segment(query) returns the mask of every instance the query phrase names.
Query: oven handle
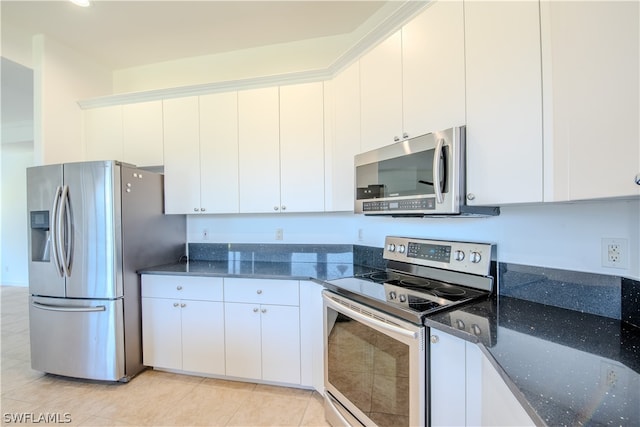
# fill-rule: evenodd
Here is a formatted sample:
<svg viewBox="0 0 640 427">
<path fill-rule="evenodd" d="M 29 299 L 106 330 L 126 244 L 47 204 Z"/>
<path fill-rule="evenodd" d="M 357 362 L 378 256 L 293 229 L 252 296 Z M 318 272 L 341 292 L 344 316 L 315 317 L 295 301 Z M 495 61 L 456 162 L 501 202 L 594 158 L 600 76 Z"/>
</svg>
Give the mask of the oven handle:
<svg viewBox="0 0 640 427">
<path fill-rule="evenodd" d="M 420 335 L 418 331 L 411 331 L 379 320 L 362 314 L 357 311 L 343 305 L 335 302 L 329 297 L 322 295 L 326 303 L 338 311 L 346 311 L 348 315 L 357 320 L 375 325 L 380 328 L 387 331 L 398 334 L 405 337 L 413 339 L 418 339 Z"/>
<path fill-rule="evenodd" d="M 443 147 L 445 140 L 441 138 L 437 140 L 437 142 L 433 157 L 433 169 L 432 167 L 433 175 L 433 186 L 436 198 L 438 204 L 442 204 L 444 200 L 442 189 L 442 183 L 440 179 L 441 171 L 441 160 Z"/>
</svg>

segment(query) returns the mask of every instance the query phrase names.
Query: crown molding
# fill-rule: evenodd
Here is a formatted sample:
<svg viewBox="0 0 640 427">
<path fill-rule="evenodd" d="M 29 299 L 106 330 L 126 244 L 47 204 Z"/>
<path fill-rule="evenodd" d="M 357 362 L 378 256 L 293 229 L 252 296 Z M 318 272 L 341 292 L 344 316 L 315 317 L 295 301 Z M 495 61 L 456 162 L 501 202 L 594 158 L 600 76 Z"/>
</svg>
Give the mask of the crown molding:
<svg viewBox="0 0 640 427">
<path fill-rule="evenodd" d="M 325 69 L 318 69 L 267 76 L 256 77 L 186 86 L 104 96 L 77 101 L 81 109 L 87 109 L 175 98 L 265 87 L 327 80 L 332 78 L 390 35 L 431 4 L 433 0 L 425 1 L 407 0 L 396 11 L 358 41 L 348 50 L 329 66 Z"/>
</svg>

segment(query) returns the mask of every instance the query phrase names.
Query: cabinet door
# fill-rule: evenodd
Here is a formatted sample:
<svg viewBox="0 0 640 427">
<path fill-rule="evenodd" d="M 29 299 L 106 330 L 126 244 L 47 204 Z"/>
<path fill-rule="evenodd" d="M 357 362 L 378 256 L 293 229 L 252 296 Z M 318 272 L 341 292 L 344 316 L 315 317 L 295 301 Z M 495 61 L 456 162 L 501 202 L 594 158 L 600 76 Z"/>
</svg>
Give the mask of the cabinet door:
<svg viewBox="0 0 640 427">
<path fill-rule="evenodd" d="M 279 149 L 279 92 L 277 87 L 240 91 L 238 95 L 239 160 L 240 213 L 280 212 L 280 172 Z"/>
<path fill-rule="evenodd" d="M 84 110 L 85 128 L 85 159 L 88 161 L 101 160 L 123 160 L 123 128 L 122 105 L 113 106 Z"/>
<path fill-rule="evenodd" d="M 301 375 L 300 352 L 300 327 L 299 308 L 290 306 L 262 305 L 260 309 L 261 313 L 262 353 L 262 379 L 268 381 L 281 382 L 295 384 L 300 384 Z"/>
<path fill-rule="evenodd" d="M 333 124 L 333 135 L 326 147 L 327 160 L 326 167 L 325 206 L 326 211 L 353 211 L 355 194 L 354 169 L 354 156 L 360 152 L 360 62 L 355 63 L 335 77 L 331 83 L 331 98 L 330 102 L 332 114 L 330 118 Z"/>
<path fill-rule="evenodd" d="M 555 201 L 634 196 L 640 195 L 640 186 L 634 182 L 635 175 L 640 173 L 640 73 L 639 56 L 640 48 L 639 11 L 640 5 L 637 1 L 565 2 L 545 2 L 541 2 L 543 37 L 543 60 L 545 105 L 545 139 L 550 142 L 547 147 L 550 157 L 546 164 L 547 201 Z"/>
<path fill-rule="evenodd" d="M 467 135 L 467 196 L 469 204 L 485 205 L 543 201 L 543 152 L 539 4 L 534 1 L 520 2 L 464 2 L 465 24 Z"/>
<path fill-rule="evenodd" d="M 280 86 L 280 147 L 281 211 L 286 212 L 324 212 L 324 113 L 323 82 L 284 86 Z"/>
<path fill-rule="evenodd" d="M 465 124 L 465 80 L 464 57 L 464 28 L 463 1 L 436 2 L 402 28 L 402 89 L 404 132 L 413 137 Z"/>
<path fill-rule="evenodd" d="M 258 379 L 262 378 L 261 359 L 261 345 L 260 314 L 259 305 L 255 304 L 233 303 L 224 303 L 225 346 L 226 354 L 225 358 L 226 366 L 226 375 L 232 377 Z"/>
<path fill-rule="evenodd" d="M 169 369 L 182 369 L 182 344 L 181 311 L 179 301 L 170 299 L 141 298 L 142 310 L 143 359 L 144 365 Z"/>
<path fill-rule="evenodd" d="M 164 156 L 165 160 L 164 169 L 165 213 L 170 214 L 190 214 L 199 213 L 202 208 L 200 198 L 200 171 L 199 122 L 198 118 L 199 106 L 198 96 L 163 100 L 164 140 Z"/>
<path fill-rule="evenodd" d="M 465 405 L 466 388 L 465 381 L 465 341 L 436 329 L 431 329 L 430 360 L 430 392 L 431 426 L 466 426 Z"/>
<path fill-rule="evenodd" d="M 205 213 L 239 213 L 239 185 L 238 134 L 238 118 L 237 91 L 227 93 L 213 94 L 200 97 L 200 186 L 201 207 Z"/>
<path fill-rule="evenodd" d="M 401 31 L 398 31 L 360 58 L 361 115 L 361 151 L 367 151 L 394 143 L 394 139 L 402 140 L 402 72 Z"/>
<path fill-rule="evenodd" d="M 222 302 L 217 302 L 181 300 L 182 328 L 182 367 L 183 371 L 220 375 L 225 375 L 224 307 Z"/>
<path fill-rule="evenodd" d="M 123 105 L 123 127 L 124 161 L 139 166 L 160 166 L 164 164 L 163 159 L 163 124 L 162 101 L 151 101 L 141 103 L 129 104 Z"/>
</svg>

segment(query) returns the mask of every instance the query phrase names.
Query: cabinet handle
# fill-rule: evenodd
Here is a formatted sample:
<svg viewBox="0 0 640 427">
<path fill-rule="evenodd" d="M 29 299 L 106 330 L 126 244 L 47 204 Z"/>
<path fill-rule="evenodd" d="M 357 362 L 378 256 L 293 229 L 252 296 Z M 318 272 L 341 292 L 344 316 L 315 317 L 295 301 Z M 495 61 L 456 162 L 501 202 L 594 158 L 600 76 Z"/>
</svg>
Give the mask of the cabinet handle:
<svg viewBox="0 0 640 427">
<path fill-rule="evenodd" d="M 439 339 L 440 338 L 436 335 L 431 335 L 430 339 L 431 343 L 435 344 L 438 343 Z"/>
<path fill-rule="evenodd" d="M 253 312 L 256 313 L 260 310 L 257 308 L 253 308 Z"/>
<path fill-rule="evenodd" d="M 178 307 L 179 305 L 179 303 L 175 302 L 177 303 L 173 303 L 174 308 L 175 307 Z"/>
<path fill-rule="evenodd" d="M 279 207 L 278 206 L 274 206 L 274 211 L 278 211 L 279 209 Z"/>
<path fill-rule="evenodd" d="M 258 291 L 257 289 L 257 294 L 262 294 L 263 291 L 259 289 Z"/>
<path fill-rule="evenodd" d="M 182 308 L 186 307 L 186 304 L 185 303 L 181 303 L 180 306 Z"/>
<path fill-rule="evenodd" d="M 636 173 L 635 179 L 635 183 L 638 185 L 640 185 L 640 173 L 638 173 L 637 175 Z"/>
<path fill-rule="evenodd" d="M 393 140 L 395 141 L 393 142 L 399 142 L 400 140 L 401 139 L 397 136 L 394 136 Z"/>
<path fill-rule="evenodd" d="M 201 213 L 202 212 L 205 212 L 206 209 L 204 208 L 200 208 Z"/>
<path fill-rule="evenodd" d="M 182 291 L 182 286 L 180 285 L 178 285 L 176 289 L 180 291 L 181 289 Z"/>
<path fill-rule="evenodd" d="M 286 206 L 284 205 L 282 205 L 281 209 L 282 211 L 286 210 Z"/>
<path fill-rule="evenodd" d="M 468 200 L 473 201 L 475 198 L 475 194 L 471 193 L 468 193 L 466 197 L 467 197 Z"/>
<path fill-rule="evenodd" d="M 260 311 L 263 313 L 266 313 L 267 311 L 268 310 L 264 308 Z"/>
<path fill-rule="evenodd" d="M 402 136 L 404 140 L 405 139 L 408 139 L 409 137 L 408 133 L 404 132 Z"/>
<path fill-rule="evenodd" d="M 196 207 L 195 206 L 193 210 L 195 211 L 193 212 L 197 212 L 200 210 Z"/>
</svg>

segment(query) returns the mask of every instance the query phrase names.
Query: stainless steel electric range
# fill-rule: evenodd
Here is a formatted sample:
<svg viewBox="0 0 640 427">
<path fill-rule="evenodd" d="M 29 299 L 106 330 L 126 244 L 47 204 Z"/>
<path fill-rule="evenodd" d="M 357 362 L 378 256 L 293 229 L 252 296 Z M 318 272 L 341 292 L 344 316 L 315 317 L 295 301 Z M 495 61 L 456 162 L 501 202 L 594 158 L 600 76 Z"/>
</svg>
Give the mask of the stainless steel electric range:
<svg viewBox="0 0 640 427">
<path fill-rule="evenodd" d="M 457 242 L 400 237 L 386 237 L 383 256 L 387 261 L 387 269 L 358 276 L 329 281 L 323 295 L 325 335 L 325 416 L 332 425 L 402 426 L 429 425 L 428 403 L 428 352 L 425 340 L 429 333 L 423 321 L 429 316 L 491 295 L 494 289 L 495 267 L 495 245 L 488 243 Z M 480 334 L 485 333 L 477 326 L 469 332 Z M 459 329 L 465 322 L 461 320 L 457 324 Z"/>
</svg>

